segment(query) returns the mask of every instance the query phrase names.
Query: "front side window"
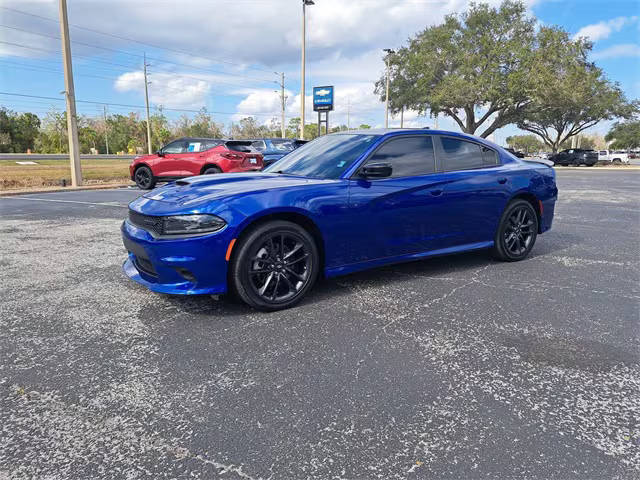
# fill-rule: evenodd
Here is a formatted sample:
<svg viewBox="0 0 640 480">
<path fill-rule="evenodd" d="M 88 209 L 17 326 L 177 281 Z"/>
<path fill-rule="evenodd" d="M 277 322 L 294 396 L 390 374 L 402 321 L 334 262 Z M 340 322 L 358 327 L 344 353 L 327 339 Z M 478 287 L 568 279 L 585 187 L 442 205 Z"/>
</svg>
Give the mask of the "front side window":
<svg viewBox="0 0 640 480">
<path fill-rule="evenodd" d="M 441 160 L 443 170 L 447 171 L 464 170 L 478 168 L 486 166 L 485 161 L 491 161 L 490 152 L 486 154 L 482 150 L 481 146 L 471 142 L 449 137 L 440 137 L 443 158 Z M 497 164 L 497 156 L 493 163 Z"/>
<path fill-rule="evenodd" d="M 282 159 L 263 170 L 270 173 L 281 173 L 315 178 L 330 179 L 338 179 L 375 141 L 378 137 L 374 135 L 350 134 L 338 134 L 336 135 L 325 135 L 305 144 L 301 147 L 286 155 Z"/>
<path fill-rule="evenodd" d="M 186 141 L 182 140 L 177 140 L 170 143 L 163 148 L 162 152 L 166 154 L 185 153 L 186 151 Z"/>
<path fill-rule="evenodd" d="M 435 172 L 435 158 L 432 137 L 427 135 L 413 136 L 393 138 L 385 143 L 373 153 L 366 163 L 389 163 L 392 168 L 392 172 L 391 177 L 402 177 L 423 175 L 430 174 Z"/>
</svg>

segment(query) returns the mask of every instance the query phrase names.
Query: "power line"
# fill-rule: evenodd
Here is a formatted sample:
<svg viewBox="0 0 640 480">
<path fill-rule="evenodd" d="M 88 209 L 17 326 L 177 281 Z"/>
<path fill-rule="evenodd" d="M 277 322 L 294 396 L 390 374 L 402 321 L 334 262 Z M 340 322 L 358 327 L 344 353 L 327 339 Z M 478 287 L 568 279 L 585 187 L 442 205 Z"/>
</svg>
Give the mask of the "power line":
<svg viewBox="0 0 640 480">
<path fill-rule="evenodd" d="M 159 49 L 187 55 L 197 58 L 205 59 L 216 63 L 220 63 L 232 65 L 263 72 L 272 73 L 271 71 L 262 68 L 250 66 L 236 62 L 220 59 L 216 59 L 195 54 L 183 50 L 160 46 L 134 39 L 85 27 L 71 24 L 70 26 L 77 29 L 83 30 L 118 39 L 128 41 L 142 45 L 148 46 Z M 3 9 L 24 15 L 38 18 L 57 23 L 58 20 L 12 8 L 2 6 Z"/>
<path fill-rule="evenodd" d="M 96 101 L 82 100 L 76 100 L 77 103 L 81 103 L 98 105 L 115 106 L 140 109 L 145 109 L 146 106 L 114 103 Z M 33 95 L 10 92 L 0 92 L 0 95 L 15 96 L 20 97 L 41 99 L 61 101 L 65 100 L 62 98 Z M 248 116 L 252 116 L 277 117 L 277 114 L 250 113 L 234 112 L 225 112 L 221 111 L 207 110 L 207 113 L 226 115 L 231 115 L 242 114 Z M 162 106 L 162 110 L 181 112 L 200 113 L 202 110 L 186 109 L 179 109 Z"/>
<path fill-rule="evenodd" d="M 245 75 L 213 70 L 182 63 L 155 57 L 146 57 L 149 60 L 180 66 L 202 71 L 206 73 L 212 73 L 222 75 L 244 78 L 261 83 L 279 83 L 275 80 L 271 80 L 253 77 Z M 103 50 L 115 53 L 127 55 L 139 58 L 144 57 L 142 55 L 129 52 L 91 44 L 84 42 L 73 40 L 71 43 L 91 48 Z M 60 40 L 59 36 L 45 34 L 31 31 L 16 27 L 0 24 L 0 27 L 19 31 L 35 35 L 53 39 Z M 12 45 L 37 50 L 48 51 L 43 49 L 7 42 L 3 42 Z M 222 83 L 226 82 L 218 82 Z"/>
</svg>

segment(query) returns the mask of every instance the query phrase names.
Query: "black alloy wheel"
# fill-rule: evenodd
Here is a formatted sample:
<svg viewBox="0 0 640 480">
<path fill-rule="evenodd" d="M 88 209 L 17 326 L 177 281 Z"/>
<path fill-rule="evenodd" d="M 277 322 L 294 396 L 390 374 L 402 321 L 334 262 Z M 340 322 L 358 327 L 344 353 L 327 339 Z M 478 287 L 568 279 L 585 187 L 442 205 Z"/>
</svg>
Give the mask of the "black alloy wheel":
<svg viewBox="0 0 640 480">
<path fill-rule="evenodd" d="M 146 166 L 142 166 L 137 168 L 134 175 L 134 179 L 136 184 L 140 189 L 147 190 L 151 189 L 156 185 L 156 180 L 153 176 L 152 172 L 150 168 Z"/>
<path fill-rule="evenodd" d="M 217 174 L 222 173 L 222 171 L 219 167 L 215 166 L 211 166 L 206 168 L 203 173 L 204 175 Z"/>
<path fill-rule="evenodd" d="M 516 200 L 508 205 L 504 212 L 494 240 L 493 253 L 498 259 L 506 261 L 516 261 L 521 260 L 527 257 L 534 245 L 537 237 L 538 227 L 538 220 L 536 212 L 530 203 L 525 200 Z"/>
<path fill-rule="evenodd" d="M 299 301 L 310 289 L 316 280 L 319 264 L 319 255 L 313 237 L 299 225 L 284 221 L 273 221 L 255 228 L 242 238 L 233 255 L 231 269 L 231 285 L 240 298 L 254 308 L 265 310 L 277 310 L 290 307 Z"/>
</svg>

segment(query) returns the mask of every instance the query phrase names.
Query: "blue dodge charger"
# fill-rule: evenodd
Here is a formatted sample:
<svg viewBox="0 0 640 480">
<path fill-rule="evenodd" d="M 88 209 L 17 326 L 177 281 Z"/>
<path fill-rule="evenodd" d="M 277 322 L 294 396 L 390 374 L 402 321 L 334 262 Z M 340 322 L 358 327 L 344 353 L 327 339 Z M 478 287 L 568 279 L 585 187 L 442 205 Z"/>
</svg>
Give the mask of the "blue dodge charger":
<svg viewBox="0 0 640 480">
<path fill-rule="evenodd" d="M 472 250 L 489 249 L 495 257 L 505 261 L 523 260 L 533 248 L 537 235 L 551 229 L 557 192 L 553 167 L 518 159 L 497 145 L 480 138 L 452 132 L 429 130 L 402 129 L 398 130 L 371 130 L 325 135 L 301 147 L 261 172 L 207 175 L 183 179 L 147 193 L 130 203 L 128 219 L 121 225 L 124 244 L 129 253 L 123 269 L 130 278 L 156 292 L 175 294 L 220 294 L 231 291 L 248 304 L 261 310 L 276 310 L 292 306 L 307 294 L 319 276 L 330 277 L 388 264 Z"/>
</svg>

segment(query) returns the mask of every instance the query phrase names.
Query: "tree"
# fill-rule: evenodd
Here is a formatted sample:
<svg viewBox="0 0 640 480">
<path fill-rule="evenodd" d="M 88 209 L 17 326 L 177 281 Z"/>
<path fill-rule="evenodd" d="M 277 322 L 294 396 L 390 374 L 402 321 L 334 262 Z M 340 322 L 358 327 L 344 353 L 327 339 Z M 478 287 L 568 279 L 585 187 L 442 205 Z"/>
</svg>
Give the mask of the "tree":
<svg viewBox="0 0 640 480">
<path fill-rule="evenodd" d="M 435 114 L 442 113 L 454 119 L 463 132 L 473 134 L 484 125 L 481 136 L 486 137 L 497 129 L 515 121 L 530 103 L 531 75 L 536 74 L 529 69 L 534 55 L 535 19 L 528 17 L 524 4 L 519 1 L 505 0 L 498 9 L 484 4 L 473 4 L 464 14 L 447 16 L 443 24 L 429 27 L 410 40 L 408 46 L 386 56 L 391 71 L 390 108 L 395 115 L 401 108 L 418 110 L 422 115 L 428 112 Z M 384 74 L 376 84 L 376 91 L 384 101 L 386 78 Z"/>
<path fill-rule="evenodd" d="M 23 113 L 19 114 L 0 106 L 0 151 L 10 153 L 22 153 L 28 150 L 34 150 L 36 138 L 39 134 L 40 120 L 34 113 Z"/>
<path fill-rule="evenodd" d="M 232 138 L 260 138 L 268 136 L 269 130 L 266 126 L 258 124 L 257 120 L 253 117 L 246 117 L 241 119 L 237 124 L 233 124 L 231 134 Z"/>
<path fill-rule="evenodd" d="M 544 144 L 534 135 L 515 135 L 506 138 L 506 143 L 512 148 L 516 150 L 521 150 L 528 154 L 536 152 L 541 150 Z"/>
<path fill-rule="evenodd" d="M 359 125 L 358 129 L 363 130 L 367 129 L 371 129 L 371 126 L 366 124 L 363 124 Z"/>
<path fill-rule="evenodd" d="M 286 134 L 287 138 L 298 138 L 300 129 L 300 125 L 301 121 L 300 117 L 295 117 L 290 119 L 286 129 Z"/>
<path fill-rule="evenodd" d="M 637 110 L 637 106 L 627 101 L 619 85 L 609 81 L 598 67 L 588 61 L 587 57 L 593 45 L 585 39 L 571 40 L 567 32 L 557 27 L 543 27 L 538 34 L 538 46 L 536 58 L 532 67 L 537 72 L 535 76 L 535 88 L 532 92 L 532 100 L 523 116 L 517 123 L 518 127 L 537 135 L 555 152 L 568 140 L 601 121 L 619 117 L 628 118 Z"/>
<path fill-rule="evenodd" d="M 51 109 L 42 121 L 40 133 L 35 142 L 35 151 L 39 153 L 68 153 L 67 129 L 66 112 L 60 112 L 55 109 Z"/>
<path fill-rule="evenodd" d="M 613 127 L 605 137 L 605 141 L 612 141 L 610 148 L 615 149 L 633 149 L 640 148 L 640 120 L 633 120 L 623 123 L 616 122 Z"/>
</svg>

